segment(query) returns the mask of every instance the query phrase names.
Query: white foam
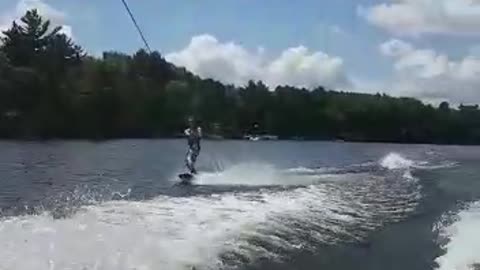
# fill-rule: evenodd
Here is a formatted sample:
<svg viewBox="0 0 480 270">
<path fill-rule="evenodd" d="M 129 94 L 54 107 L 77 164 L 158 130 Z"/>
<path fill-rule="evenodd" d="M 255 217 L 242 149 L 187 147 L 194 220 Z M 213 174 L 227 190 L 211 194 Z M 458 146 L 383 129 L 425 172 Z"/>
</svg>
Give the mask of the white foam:
<svg viewBox="0 0 480 270">
<path fill-rule="evenodd" d="M 414 175 L 412 175 L 410 170 L 406 170 L 403 175 L 403 178 L 410 181 L 415 181 L 418 179 L 412 176 Z"/>
<path fill-rule="evenodd" d="M 348 239 L 359 239 L 367 232 L 381 226 L 386 219 L 399 220 L 417 205 L 411 199 L 410 189 L 402 189 L 410 183 L 399 183 L 398 189 L 392 190 L 391 185 L 382 177 L 365 174 L 343 174 L 334 176 L 352 180 L 354 184 L 330 182 L 304 187 L 290 188 L 285 191 L 269 191 L 264 189 L 253 192 L 239 192 L 206 196 L 178 197 L 160 196 L 148 201 L 110 201 L 98 204 L 83 206 L 73 215 L 62 219 L 55 219 L 47 213 L 36 215 L 0 218 L 0 269 L 31 270 L 74 270 L 95 269 L 108 270 L 137 269 L 141 270 L 160 269 L 170 270 L 185 269 L 195 265 L 199 269 L 211 269 L 224 262 L 221 257 L 227 256 L 234 261 L 239 258 L 243 262 L 263 257 L 278 258 L 285 252 L 296 249 L 304 249 L 315 243 L 326 243 L 331 244 Z M 271 166 L 259 164 L 242 164 L 219 173 L 201 174 L 197 180 L 206 184 L 231 184 L 259 185 L 288 184 L 312 181 L 310 176 L 286 175 Z"/>
<path fill-rule="evenodd" d="M 457 162 L 446 161 L 439 164 L 434 165 L 432 164 L 428 164 L 428 162 L 424 162 L 420 164 L 417 164 L 413 167 L 420 169 L 430 169 L 430 170 L 446 168 L 450 168 L 454 167 L 458 165 L 458 162 Z"/>
<path fill-rule="evenodd" d="M 0 269 L 33 270 L 79 269 L 184 269 L 190 265 L 201 266 L 211 266 L 219 262 L 219 255 L 224 252 L 233 251 L 248 257 L 276 255 L 270 251 L 261 253 L 258 246 L 249 245 L 245 239 L 252 236 L 273 237 L 261 231 L 273 230 L 277 233 L 292 233 L 294 228 L 286 222 L 290 218 L 308 223 L 314 221 L 313 213 L 322 213 L 318 218 L 333 218 L 339 220 L 344 224 L 352 221 L 350 217 L 329 210 L 337 207 L 327 200 L 327 196 L 324 191 L 312 187 L 307 189 L 299 189 L 289 192 L 216 195 L 207 197 L 174 198 L 162 196 L 150 201 L 140 202 L 114 201 L 92 206 L 86 206 L 73 216 L 65 219 L 54 219 L 46 214 L 3 219 L 0 224 Z M 299 248 L 302 241 L 280 239 L 276 243 L 285 249 Z M 340 231 L 344 230 L 340 224 L 331 226 L 333 230 Z M 275 245 L 275 240 L 269 244 Z"/>
<path fill-rule="evenodd" d="M 205 185 L 234 185 L 257 186 L 284 185 L 307 185 L 314 184 L 317 179 L 319 178 L 314 175 L 297 175 L 285 173 L 277 169 L 272 165 L 268 164 L 254 163 L 241 163 L 228 168 L 223 171 L 207 173 L 201 173 L 196 177 L 195 182 L 196 184 Z"/>
<path fill-rule="evenodd" d="M 440 229 L 441 237 L 445 237 L 449 240 L 444 247 L 446 254 L 436 259 L 440 270 L 472 270 L 474 264 L 480 264 L 480 201 L 471 204 L 466 210 L 462 211 L 458 214 L 458 220 L 454 222 L 454 223 Z"/>
<path fill-rule="evenodd" d="M 225 168 L 221 171 L 200 173 L 196 178 L 195 183 L 201 185 L 243 185 L 247 186 L 296 185 L 311 185 L 323 181 L 336 180 L 354 177 L 362 172 L 347 173 L 348 169 L 366 167 L 370 167 L 378 164 L 382 167 L 391 170 L 400 170 L 404 171 L 403 177 L 408 180 L 412 181 L 416 179 L 409 170 L 413 168 L 420 169 L 434 169 L 450 167 L 456 164 L 449 162 L 441 164 L 432 165 L 425 161 L 416 161 L 403 157 L 401 154 L 392 152 L 379 160 L 378 163 L 373 162 L 369 162 L 349 167 L 345 169 L 346 173 L 342 173 L 342 168 L 326 167 L 315 168 L 299 167 L 280 170 L 271 164 L 259 163 L 257 162 L 236 164 Z M 171 181 L 179 181 L 175 177 Z"/>
<path fill-rule="evenodd" d="M 383 158 L 379 162 L 382 167 L 390 170 L 407 169 L 413 168 L 420 169 L 435 169 L 448 168 L 456 166 L 457 164 L 456 162 L 444 161 L 437 164 L 432 164 L 427 161 L 417 161 L 406 158 L 398 153 L 390 153 Z"/>
<path fill-rule="evenodd" d="M 286 252 L 297 249 L 308 249 L 312 245 L 323 243 L 333 244 L 340 241 L 355 241 L 364 237 L 366 233 L 381 225 L 389 215 L 395 221 L 408 213 L 409 209 L 397 213 L 396 205 L 409 208 L 404 202 L 410 199 L 401 194 L 402 190 L 392 193 L 389 186 L 383 186 L 382 179 L 371 178 L 367 181 L 359 181 L 354 185 L 328 183 L 283 191 L 261 191 L 188 197 L 175 197 L 161 196 L 148 201 L 113 201 L 81 207 L 74 215 L 63 219 L 54 219 L 46 213 L 34 216 L 11 217 L 0 219 L 0 269 L 33 270 L 48 270 L 69 269 L 73 270 L 96 269 L 107 270 L 138 269 L 147 270 L 154 269 L 177 270 L 195 266 L 199 269 L 211 269 L 227 262 L 230 266 L 240 260 L 242 264 L 263 257 L 278 259 Z M 366 200 L 373 187 L 376 191 L 372 198 Z M 395 198 L 396 193 L 402 195 L 400 199 Z M 227 261 L 221 260 L 225 256 L 230 257 Z"/>
<path fill-rule="evenodd" d="M 208 185 L 219 185 L 226 184 L 245 185 L 255 186 L 258 185 L 267 185 L 275 183 L 278 178 L 278 173 L 272 165 L 253 163 L 241 163 L 227 168 L 223 171 L 208 173 L 202 173 L 197 176 L 195 182 L 199 184 Z"/>
<path fill-rule="evenodd" d="M 411 167 L 415 164 L 415 162 L 404 157 L 397 153 L 391 153 L 381 159 L 380 164 L 382 167 L 393 170 L 396 169 L 407 169 Z"/>
<path fill-rule="evenodd" d="M 228 185 L 251 186 L 306 186 L 316 184 L 320 182 L 333 181 L 351 180 L 355 178 L 363 178 L 368 177 L 368 173 L 337 173 L 342 170 L 333 167 L 315 168 L 309 168 L 301 167 L 285 169 L 281 170 L 270 164 L 260 163 L 240 163 L 227 168 L 223 171 L 213 172 L 204 172 L 200 173 L 195 177 L 194 184 L 203 185 Z M 175 177 L 172 181 L 178 181 Z"/>
<path fill-rule="evenodd" d="M 321 168 L 315 168 L 299 167 L 295 167 L 297 168 L 292 168 L 285 170 L 287 173 L 298 174 L 322 174 L 324 173 L 335 172 L 339 170 L 336 168 L 331 168 L 327 167 Z"/>
</svg>

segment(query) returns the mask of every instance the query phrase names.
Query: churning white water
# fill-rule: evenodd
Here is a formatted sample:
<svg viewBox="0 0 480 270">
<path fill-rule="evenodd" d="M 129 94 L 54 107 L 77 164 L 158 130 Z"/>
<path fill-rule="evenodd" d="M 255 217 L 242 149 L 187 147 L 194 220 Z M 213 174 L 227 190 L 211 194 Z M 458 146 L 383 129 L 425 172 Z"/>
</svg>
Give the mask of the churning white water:
<svg viewBox="0 0 480 270">
<path fill-rule="evenodd" d="M 479 269 L 480 263 L 480 201 L 471 204 L 466 210 L 459 212 L 455 222 L 447 226 L 440 228 L 441 236 L 447 238 L 448 242 L 444 247 L 446 254 L 436 259 L 440 270 L 468 270 Z"/>
<path fill-rule="evenodd" d="M 147 201 L 110 201 L 83 206 L 67 217 L 56 219 L 47 212 L 31 215 L 0 218 L 0 269 L 30 270 L 87 269 L 109 270 L 136 269 L 146 270 L 161 269 L 214 269 L 220 266 L 230 266 L 252 262 L 259 258 L 282 259 L 283 255 L 293 250 L 314 248 L 315 244 L 324 243 L 333 244 L 344 241 L 360 241 L 369 232 L 389 221 L 401 219 L 415 208 L 419 193 L 404 179 L 393 179 L 362 173 L 351 183 L 345 181 L 310 184 L 311 178 L 299 180 L 306 186 L 275 190 L 265 188 L 254 191 L 233 191 L 229 193 L 183 197 L 160 196 Z M 286 176 L 273 168 L 247 167 L 220 175 L 205 175 L 199 178 L 205 184 L 271 184 Z M 345 174 L 348 179 L 356 174 Z"/>
</svg>

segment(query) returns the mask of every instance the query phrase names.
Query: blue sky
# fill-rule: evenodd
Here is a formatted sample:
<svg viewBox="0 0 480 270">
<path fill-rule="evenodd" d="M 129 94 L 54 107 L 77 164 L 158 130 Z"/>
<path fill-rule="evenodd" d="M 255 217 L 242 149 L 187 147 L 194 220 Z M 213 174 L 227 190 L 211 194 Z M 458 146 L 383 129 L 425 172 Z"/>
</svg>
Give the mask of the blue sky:
<svg viewBox="0 0 480 270">
<path fill-rule="evenodd" d="M 136 15 L 152 47 L 164 53 L 171 52 L 187 45 L 192 36 L 208 33 L 223 41 L 234 41 L 249 49 L 255 49 L 259 46 L 266 48 L 269 54 L 277 54 L 286 48 L 303 45 L 312 50 L 321 50 L 333 55 L 341 55 L 353 71 L 364 72 L 366 76 L 379 77 L 378 72 L 385 69 L 364 70 L 361 63 L 366 61 L 380 65 L 384 62 L 378 55 L 377 44 L 385 39 L 384 35 L 369 26 L 356 15 L 356 6 L 352 0 L 329 1 L 307 0 L 298 5 L 288 0 L 270 1 L 234 0 L 222 1 L 215 0 L 189 1 L 130 1 L 131 8 Z M 111 48 L 117 48 L 122 51 L 134 51 L 142 44 L 119 0 L 106 0 L 90 10 L 96 10 L 97 21 L 95 38 L 91 38 L 91 31 L 79 32 L 79 38 L 82 43 L 96 51 Z M 335 25 L 346 32 L 339 34 L 331 31 Z"/>
<path fill-rule="evenodd" d="M 310 86 L 323 83 L 334 88 L 338 86 L 356 91 L 385 91 L 390 94 L 415 96 L 433 102 L 445 99 L 456 103 L 470 101 L 474 97 L 480 101 L 480 94 L 475 95 L 475 90 L 480 82 L 472 78 L 480 68 L 480 62 L 465 61 L 480 55 L 480 19 L 471 19 L 480 14 L 480 4 L 471 3 L 467 0 L 359 0 L 337 0 L 333 1 L 305 0 L 299 2 L 287 0 L 267 0 L 263 1 L 245 0 L 163 0 L 151 1 L 128 0 L 130 5 L 152 48 L 159 51 L 177 64 L 181 64 L 201 75 L 242 82 L 245 76 L 251 76 L 275 83 L 287 83 Z M 0 25 L 4 25 L 11 19 L 17 17 L 22 7 L 40 7 L 46 15 L 54 13 L 52 20 L 70 27 L 74 39 L 90 53 L 99 55 L 103 50 L 114 50 L 131 53 L 143 46 L 120 0 L 1 0 L 0 5 Z M 219 74 L 211 64 L 229 65 L 228 70 L 240 75 Z M 235 59 L 234 55 L 242 55 L 244 49 L 247 53 L 246 57 L 254 62 L 258 60 L 261 64 L 251 67 L 241 59 Z M 392 49 L 402 45 L 408 49 L 399 54 L 380 49 L 382 44 Z M 451 86 L 459 84 L 463 94 L 452 94 Z M 293 63 L 301 63 L 302 69 L 289 70 Z M 191 38 L 204 35 L 195 45 Z M 204 56 L 199 56 L 203 51 L 201 46 L 208 46 Z M 228 42 L 234 42 L 236 47 L 228 49 Z M 302 46 L 308 50 L 288 50 Z M 195 46 L 200 53 L 191 53 Z M 263 47 L 261 57 L 257 52 Z M 432 88 L 441 88 L 436 93 Z M 341 59 L 341 65 L 334 61 Z"/>
</svg>

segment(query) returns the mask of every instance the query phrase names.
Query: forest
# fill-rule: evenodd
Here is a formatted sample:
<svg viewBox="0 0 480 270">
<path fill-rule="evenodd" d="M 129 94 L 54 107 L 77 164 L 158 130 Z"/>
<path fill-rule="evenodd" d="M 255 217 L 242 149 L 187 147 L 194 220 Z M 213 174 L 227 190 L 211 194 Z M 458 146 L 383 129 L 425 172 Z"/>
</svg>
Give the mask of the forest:
<svg viewBox="0 0 480 270">
<path fill-rule="evenodd" d="M 30 10 L 1 35 L 0 48 L 0 137 L 6 139 L 91 139 L 136 138 L 165 138 L 179 136 L 184 128 L 187 117 L 194 116 L 208 134 L 226 138 L 241 138 L 246 134 L 273 134 L 282 139 L 327 140 L 344 140 L 348 141 L 451 144 L 480 144 L 480 112 L 477 105 L 454 108 L 444 101 L 437 107 L 409 97 L 393 97 L 383 94 L 366 94 L 337 91 L 319 86 L 314 89 L 303 89 L 285 85 L 270 89 L 261 81 L 250 81 L 242 87 L 223 84 L 212 79 L 203 79 L 182 68 L 169 63 L 158 51 L 151 52 L 141 49 L 132 55 L 112 51 L 103 53 L 103 57 L 94 57 L 86 54 L 83 48 L 61 32 L 61 28 L 52 26 L 49 20 L 41 17 L 36 10 Z"/>
</svg>

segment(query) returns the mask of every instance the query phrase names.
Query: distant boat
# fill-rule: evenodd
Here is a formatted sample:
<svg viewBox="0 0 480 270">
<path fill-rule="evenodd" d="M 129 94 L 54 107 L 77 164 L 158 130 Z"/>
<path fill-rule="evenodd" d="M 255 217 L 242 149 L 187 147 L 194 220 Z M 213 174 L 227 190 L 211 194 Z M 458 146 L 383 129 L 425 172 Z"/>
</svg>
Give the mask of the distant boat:
<svg viewBox="0 0 480 270">
<path fill-rule="evenodd" d="M 260 137 L 258 136 L 251 136 L 249 139 L 249 140 L 254 141 L 259 141 L 260 139 Z"/>
<path fill-rule="evenodd" d="M 269 140 L 278 140 L 278 136 L 274 135 L 246 135 L 245 134 L 244 139 L 252 141 Z"/>
</svg>

